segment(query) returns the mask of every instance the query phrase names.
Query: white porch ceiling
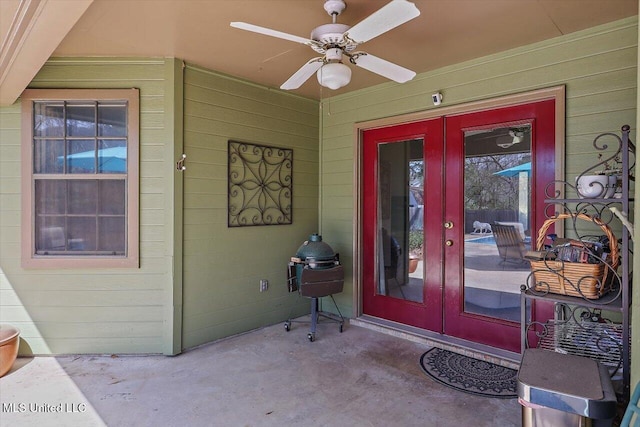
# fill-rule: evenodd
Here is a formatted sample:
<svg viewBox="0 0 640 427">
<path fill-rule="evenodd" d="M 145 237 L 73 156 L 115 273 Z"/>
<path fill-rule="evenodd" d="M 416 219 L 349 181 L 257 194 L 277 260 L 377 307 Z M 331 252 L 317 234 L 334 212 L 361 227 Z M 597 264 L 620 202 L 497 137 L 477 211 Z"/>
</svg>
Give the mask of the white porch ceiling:
<svg viewBox="0 0 640 427">
<path fill-rule="evenodd" d="M 151 56 L 176 57 L 197 65 L 276 88 L 308 60 L 317 55 L 308 46 L 231 28 L 230 21 L 243 21 L 308 38 L 312 29 L 331 20 L 323 8 L 322 0 L 0 0 L 0 83 L 0 103 L 5 105 L 14 101 L 49 56 Z M 419 73 L 569 33 L 638 14 L 638 0 L 413 0 L 421 12 L 419 17 L 362 45 L 360 49 L 413 70 Z M 353 66 L 353 76 L 350 84 L 338 91 L 321 88 L 313 77 L 293 93 L 318 98 L 367 87 L 389 80 Z M 346 0 L 348 6 L 337 22 L 353 25 L 386 4 L 389 0 Z M 16 11 L 36 2 L 43 9 L 58 10 L 58 18 L 46 20 L 36 17 L 18 23 Z M 27 28 L 12 61 L 6 61 L 11 28 Z M 83 4 L 89 8 L 79 18 Z"/>
</svg>

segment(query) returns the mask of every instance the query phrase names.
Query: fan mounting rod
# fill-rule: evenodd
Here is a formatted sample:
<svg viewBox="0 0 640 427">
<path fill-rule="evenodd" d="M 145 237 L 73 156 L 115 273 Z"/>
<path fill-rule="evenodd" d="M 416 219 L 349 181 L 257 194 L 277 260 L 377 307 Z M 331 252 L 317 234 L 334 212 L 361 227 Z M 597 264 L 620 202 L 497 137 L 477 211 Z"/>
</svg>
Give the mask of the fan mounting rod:
<svg viewBox="0 0 640 427">
<path fill-rule="evenodd" d="M 346 7 L 346 3 L 342 0 L 326 0 L 324 6 L 325 11 L 332 17 L 334 24 L 336 21 L 337 16 L 343 12 Z"/>
</svg>

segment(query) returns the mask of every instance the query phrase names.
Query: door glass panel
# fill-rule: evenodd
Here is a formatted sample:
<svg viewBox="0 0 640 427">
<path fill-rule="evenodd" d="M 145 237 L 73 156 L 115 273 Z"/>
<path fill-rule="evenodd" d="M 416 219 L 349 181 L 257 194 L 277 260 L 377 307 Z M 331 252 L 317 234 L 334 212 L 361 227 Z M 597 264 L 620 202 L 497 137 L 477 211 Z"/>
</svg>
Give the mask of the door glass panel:
<svg viewBox="0 0 640 427">
<path fill-rule="evenodd" d="M 525 252 L 531 248 L 531 124 L 467 131 L 464 135 L 465 162 L 464 169 L 464 205 L 465 231 L 464 254 L 464 308 L 465 312 L 517 322 L 520 321 L 520 285 L 525 283 L 530 270 L 529 262 L 524 259 Z"/>
<path fill-rule="evenodd" d="M 377 294 L 422 303 L 424 298 L 423 243 L 424 234 L 423 225 L 423 193 L 425 173 L 422 138 L 390 143 L 378 144 L 378 215 L 377 239 L 379 274 L 376 288 Z"/>
</svg>

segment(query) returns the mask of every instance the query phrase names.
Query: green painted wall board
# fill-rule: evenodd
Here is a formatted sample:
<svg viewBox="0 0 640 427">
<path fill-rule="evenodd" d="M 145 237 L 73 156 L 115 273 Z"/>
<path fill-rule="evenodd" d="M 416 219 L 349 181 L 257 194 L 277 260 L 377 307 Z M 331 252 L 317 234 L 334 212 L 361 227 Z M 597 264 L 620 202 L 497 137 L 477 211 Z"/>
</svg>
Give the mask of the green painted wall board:
<svg viewBox="0 0 640 427">
<path fill-rule="evenodd" d="M 182 279 L 183 263 L 183 172 L 178 170 L 177 165 L 169 176 L 169 190 L 165 202 L 163 223 L 168 225 L 165 229 L 165 238 L 168 243 L 166 253 L 171 261 L 171 278 L 172 286 L 165 289 L 164 319 L 166 319 L 164 330 L 164 353 L 174 355 L 180 353 L 182 349 L 183 285 Z M 166 61 L 165 70 L 167 84 L 164 109 L 173 113 L 169 116 L 166 124 L 167 130 L 171 135 L 172 144 L 165 144 L 163 151 L 158 150 L 157 159 L 165 158 L 175 160 L 181 159 L 184 152 L 183 134 L 184 136 L 183 119 L 184 81 L 183 77 L 184 63 L 176 59 Z M 146 153 L 151 157 L 154 153 Z"/>
<path fill-rule="evenodd" d="M 174 113 L 165 106 L 166 66 L 173 60 L 125 58 L 51 58 L 30 84 L 30 88 L 126 88 L 135 87 L 140 89 L 140 158 L 140 269 L 26 270 L 20 266 L 20 102 L 0 110 L 1 146 L 0 167 L 0 316 L 0 322 L 13 324 L 22 330 L 22 354 L 101 353 L 167 353 L 165 342 L 171 338 L 165 330 L 169 316 L 163 310 L 167 302 L 166 293 L 172 291 L 170 260 L 171 247 L 165 230 L 168 226 L 167 208 L 173 215 L 173 210 L 165 198 L 172 184 L 166 177 L 174 160 L 165 156 L 165 147 L 173 145 L 173 137 L 164 126 Z"/>
<path fill-rule="evenodd" d="M 187 348 L 286 319 L 292 306 L 300 314 L 309 311 L 308 302 L 299 300 L 296 294 L 289 294 L 286 285 L 286 267 L 289 259 L 309 234 L 318 231 L 318 102 L 282 92 L 274 91 L 187 64 L 185 72 L 184 138 L 187 166 L 184 176 L 184 293 L 183 347 Z M 227 140 L 232 140 L 293 149 L 293 225 L 227 228 Z M 259 292 L 259 279 L 269 279 L 269 291 Z"/>
</svg>

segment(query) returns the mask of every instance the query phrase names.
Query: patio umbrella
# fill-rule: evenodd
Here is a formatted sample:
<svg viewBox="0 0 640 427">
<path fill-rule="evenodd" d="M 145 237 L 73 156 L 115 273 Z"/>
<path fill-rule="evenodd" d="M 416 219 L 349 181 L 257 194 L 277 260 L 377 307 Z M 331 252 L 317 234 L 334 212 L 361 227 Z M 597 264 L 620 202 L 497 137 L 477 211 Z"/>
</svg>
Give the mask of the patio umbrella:
<svg viewBox="0 0 640 427">
<path fill-rule="evenodd" d="M 529 189 L 528 188 L 529 175 L 531 174 L 531 162 L 527 162 L 495 173 L 494 175 L 505 177 L 518 177 L 518 190 L 519 205 L 518 214 L 519 222 L 523 224 L 526 229 L 529 223 L 528 218 Z"/>
<path fill-rule="evenodd" d="M 125 173 L 127 168 L 127 147 L 115 147 L 98 150 L 98 169 L 100 172 Z M 66 157 L 70 167 L 84 169 L 91 171 L 95 170 L 95 162 L 96 152 L 92 150 L 88 151 L 67 155 Z M 65 156 L 59 156 L 58 161 L 63 163 Z"/>
<path fill-rule="evenodd" d="M 494 175 L 509 177 L 519 176 L 520 172 L 525 172 L 530 175 L 531 171 L 531 162 L 528 162 L 494 173 Z"/>
</svg>

